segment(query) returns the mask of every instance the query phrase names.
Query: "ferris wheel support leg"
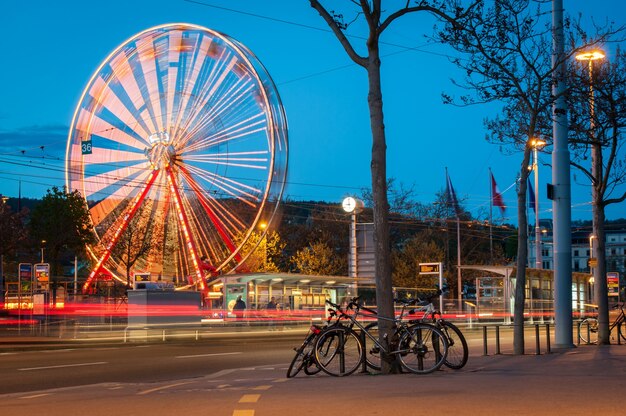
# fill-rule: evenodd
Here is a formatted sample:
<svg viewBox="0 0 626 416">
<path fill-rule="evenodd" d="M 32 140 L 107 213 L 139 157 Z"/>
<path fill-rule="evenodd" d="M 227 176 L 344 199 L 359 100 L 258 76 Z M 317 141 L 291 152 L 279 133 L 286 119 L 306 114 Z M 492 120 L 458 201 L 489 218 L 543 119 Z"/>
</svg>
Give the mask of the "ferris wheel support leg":
<svg viewBox="0 0 626 416">
<path fill-rule="evenodd" d="M 173 195 L 176 208 L 188 249 L 191 255 L 192 261 L 196 271 L 196 282 L 200 291 L 205 292 L 207 289 L 201 270 L 195 243 L 189 229 L 189 222 L 185 211 L 183 208 L 182 199 L 171 170 L 168 166 L 166 169 L 167 177 L 171 195 Z"/>
<path fill-rule="evenodd" d="M 154 169 L 148 178 L 145 186 L 141 193 L 138 194 L 133 201 L 130 209 L 124 218 L 124 219 L 114 234 L 113 237 L 107 246 L 105 252 L 96 265 L 83 285 L 82 289 L 82 293 L 85 294 L 94 278 L 102 269 L 104 264 L 110 257 L 112 250 L 116 245 L 120 237 L 127 227 L 130 222 L 133 218 L 155 181 L 158 175 L 159 169 Z"/>
</svg>

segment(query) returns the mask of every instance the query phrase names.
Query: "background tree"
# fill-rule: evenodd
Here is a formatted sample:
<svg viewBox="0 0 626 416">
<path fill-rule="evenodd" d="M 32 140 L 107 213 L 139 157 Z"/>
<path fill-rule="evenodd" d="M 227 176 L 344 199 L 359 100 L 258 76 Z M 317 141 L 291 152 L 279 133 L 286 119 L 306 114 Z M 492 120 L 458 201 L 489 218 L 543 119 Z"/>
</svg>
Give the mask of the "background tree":
<svg viewBox="0 0 626 416">
<path fill-rule="evenodd" d="M 245 261 L 245 267 L 247 271 L 254 273 L 259 272 L 276 273 L 284 270 L 279 267 L 278 263 L 286 244 L 281 238 L 279 233 L 275 231 L 268 231 L 266 234 L 253 232 L 245 243 L 244 252 L 247 252 L 254 247 L 254 249 Z"/>
<path fill-rule="evenodd" d="M 155 244 L 162 244 L 163 238 L 159 230 L 162 228 L 154 226 L 155 221 L 151 211 L 153 204 L 150 200 L 145 200 L 140 206 L 111 251 L 112 255 L 120 260 L 121 265 L 125 268 L 127 286 L 131 287 L 131 271 L 137 262 L 149 254 Z"/>
<path fill-rule="evenodd" d="M 334 250 L 325 243 L 320 241 L 317 241 L 309 244 L 309 246 L 299 250 L 291 260 L 296 272 L 311 275 L 327 275 L 325 276 L 339 275 L 346 269 L 347 259 L 344 257 L 337 257 Z"/>
<path fill-rule="evenodd" d="M 46 194 L 40 203 L 34 207 L 30 217 L 29 227 L 32 243 L 38 247 L 45 239 L 46 259 L 51 265 L 53 300 L 56 301 L 56 289 L 57 277 L 60 273 L 60 257 L 65 250 L 77 255 L 84 254 L 86 245 L 95 241 L 88 209 L 82 196 L 78 191 L 68 192 L 53 186 Z"/>
<path fill-rule="evenodd" d="M 4 296 L 5 286 L 5 262 L 9 259 L 13 259 L 17 249 L 22 246 L 27 239 L 27 231 L 24 225 L 25 212 L 17 213 L 13 211 L 4 198 L 0 194 L 0 222 L 0 297 Z"/>
<path fill-rule="evenodd" d="M 570 75 L 571 87 L 568 99 L 568 106 L 570 117 L 570 143 L 573 157 L 572 164 L 591 182 L 594 247 L 591 257 L 597 258 L 595 290 L 595 301 L 598 305 L 598 316 L 599 326 L 598 343 L 603 344 L 610 344 L 608 294 L 606 277 L 605 218 L 605 209 L 608 205 L 623 202 L 626 198 L 626 191 L 623 186 L 626 181 L 626 154 L 623 147 L 625 142 L 623 132 L 626 125 L 626 54 L 618 49 L 612 62 L 606 60 L 574 62 L 570 65 Z M 591 153 L 591 164 L 585 163 Z"/>
<path fill-rule="evenodd" d="M 444 102 L 463 106 L 498 101 L 502 106 L 501 113 L 484 121 L 489 133 L 487 139 L 493 143 L 498 144 L 508 153 L 522 152 L 519 168 L 519 183 L 517 189 L 517 214 L 519 231 L 518 235 L 514 319 L 514 353 L 524 354 L 524 334 L 523 330 L 525 298 L 528 228 L 526 209 L 527 179 L 530 173 L 528 168 L 532 149 L 532 140 L 538 138 L 551 139 L 552 123 L 552 106 L 556 97 L 552 93 L 554 70 L 551 59 L 552 44 L 549 3 L 542 0 L 496 0 L 489 7 L 482 3 L 471 11 L 458 25 L 446 24 L 434 37 L 463 54 L 463 58 L 455 58 L 451 61 L 465 73 L 465 78 L 456 81 L 457 85 L 472 92 L 456 98 L 444 93 Z M 570 50 L 565 59 L 570 60 L 577 50 Z"/>
</svg>

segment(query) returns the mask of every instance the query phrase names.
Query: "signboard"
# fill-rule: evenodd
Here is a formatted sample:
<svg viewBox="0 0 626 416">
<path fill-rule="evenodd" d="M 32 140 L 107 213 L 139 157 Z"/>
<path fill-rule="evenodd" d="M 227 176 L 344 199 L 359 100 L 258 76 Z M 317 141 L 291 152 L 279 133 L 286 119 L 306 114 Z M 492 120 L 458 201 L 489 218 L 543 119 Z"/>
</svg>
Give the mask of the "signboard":
<svg viewBox="0 0 626 416">
<path fill-rule="evenodd" d="M 608 296 L 612 296 L 619 297 L 619 273 L 617 272 L 608 272 L 607 275 L 607 288 Z"/>
<path fill-rule="evenodd" d="M 147 282 L 151 281 L 151 277 L 150 273 L 136 273 L 135 272 L 134 277 L 135 282 Z"/>
<path fill-rule="evenodd" d="M 32 280 L 33 272 L 33 268 L 32 264 L 23 263 L 19 263 L 19 279 L 23 281 L 23 280 L 27 280 L 28 281 Z"/>
<path fill-rule="evenodd" d="M 440 272 L 441 267 L 441 263 L 419 263 L 419 274 L 424 275 L 438 275 Z"/>
<path fill-rule="evenodd" d="M 81 143 L 81 147 L 82 155 L 85 155 L 92 154 L 92 140 L 83 140 Z"/>
<path fill-rule="evenodd" d="M 597 267 L 598 263 L 597 258 L 589 258 L 588 262 L 588 266 L 592 268 L 593 268 Z"/>
<path fill-rule="evenodd" d="M 247 284 L 226 284 L 225 298 L 226 306 L 229 312 L 232 312 L 232 310 L 238 297 L 238 296 L 242 295 L 242 300 L 246 301 L 247 297 Z"/>
<path fill-rule="evenodd" d="M 40 263 L 34 265 L 34 270 L 36 281 L 40 283 L 47 283 L 49 282 L 50 270 L 50 265 L 47 263 Z"/>
</svg>

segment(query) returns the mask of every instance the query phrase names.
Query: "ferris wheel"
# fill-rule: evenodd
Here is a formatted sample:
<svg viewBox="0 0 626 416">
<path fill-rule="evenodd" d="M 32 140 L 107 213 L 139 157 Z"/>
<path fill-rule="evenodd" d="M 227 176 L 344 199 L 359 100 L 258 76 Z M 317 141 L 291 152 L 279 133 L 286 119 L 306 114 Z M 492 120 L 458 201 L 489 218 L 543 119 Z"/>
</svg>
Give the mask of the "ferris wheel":
<svg viewBox="0 0 626 416">
<path fill-rule="evenodd" d="M 199 259 L 204 257 L 219 270 L 227 272 L 240 266 L 253 248 L 246 242 L 259 224 L 271 224 L 285 185 L 288 150 L 286 117 L 275 85 L 258 59 L 244 46 L 232 38 L 203 27 L 187 24 L 168 24 L 148 29 L 127 40 L 110 54 L 98 68 L 85 88 L 73 117 L 67 145 L 66 184 L 69 191 L 79 190 L 87 202 L 98 242 L 88 247 L 96 265 L 82 288 L 86 290 L 98 273 L 105 271 L 125 282 L 132 249 L 143 251 L 133 259 L 133 269 L 154 273 L 173 280 L 188 279 L 200 289 L 206 289 Z"/>
</svg>

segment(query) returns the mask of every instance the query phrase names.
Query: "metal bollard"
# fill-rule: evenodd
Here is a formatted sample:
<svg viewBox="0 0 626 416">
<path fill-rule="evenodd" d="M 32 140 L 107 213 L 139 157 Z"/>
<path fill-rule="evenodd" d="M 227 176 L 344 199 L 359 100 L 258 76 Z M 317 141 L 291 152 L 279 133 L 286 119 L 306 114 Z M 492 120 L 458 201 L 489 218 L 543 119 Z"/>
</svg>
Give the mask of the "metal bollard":
<svg viewBox="0 0 626 416">
<path fill-rule="evenodd" d="M 498 355 L 502 354 L 501 353 L 500 346 L 500 336 L 499 325 L 497 325 L 495 326 L 496 334 L 496 350 L 495 354 Z"/>
<path fill-rule="evenodd" d="M 551 346 L 550 331 L 550 327 L 549 323 L 547 324 L 545 324 L 546 330 L 546 338 L 547 350 L 547 354 L 550 354 L 551 352 Z"/>
<path fill-rule="evenodd" d="M 540 346 L 540 335 L 539 324 L 535 324 L 535 328 L 536 346 L 536 355 L 541 355 Z"/>
<path fill-rule="evenodd" d="M 483 326 L 483 337 L 484 351 L 483 355 L 486 356 L 488 355 L 487 342 L 487 327 L 485 326 Z"/>
<path fill-rule="evenodd" d="M 621 325 L 622 327 L 622 322 L 619 322 L 617 326 L 617 341 L 618 345 L 621 345 L 621 336 L 622 332 Z"/>
</svg>

